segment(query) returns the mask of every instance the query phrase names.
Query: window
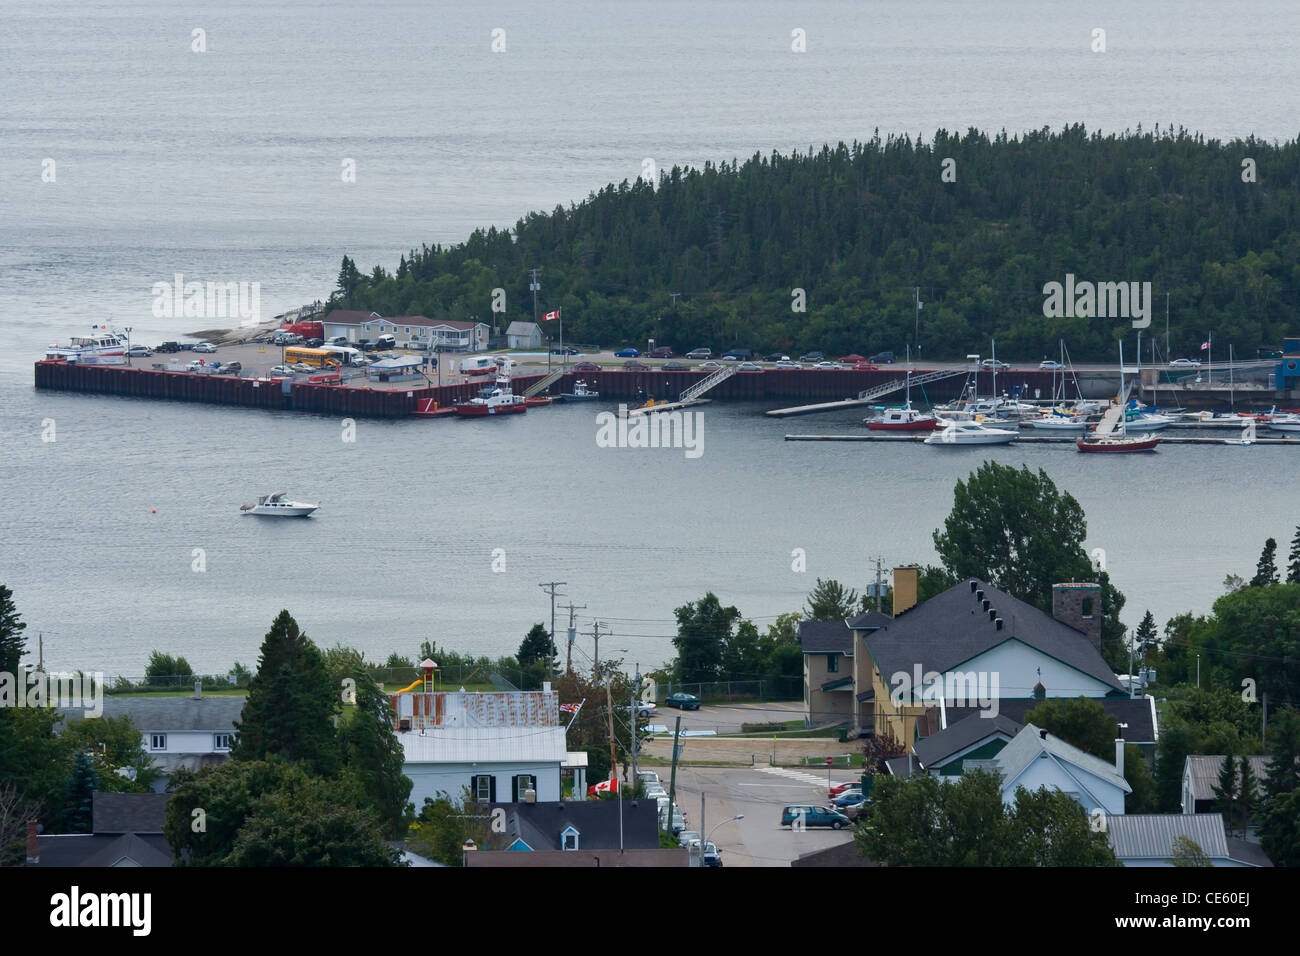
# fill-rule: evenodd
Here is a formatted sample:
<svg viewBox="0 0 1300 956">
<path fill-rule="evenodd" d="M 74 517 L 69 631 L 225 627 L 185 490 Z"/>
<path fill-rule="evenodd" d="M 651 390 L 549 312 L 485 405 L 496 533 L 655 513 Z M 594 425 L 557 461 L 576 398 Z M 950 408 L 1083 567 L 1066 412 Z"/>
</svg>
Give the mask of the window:
<svg viewBox="0 0 1300 956">
<path fill-rule="evenodd" d="M 575 851 L 579 849 L 579 832 L 570 825 L 561 833 L 562 841 L 562 849 L 565 851 Z"/>
<path fill-rule="evenodd" d="M 150 749 L 154 751 L 161 751 L 166 750 L 167 746 L 166 739 L 166 734 L 153 733 L 151 737 Z"/>
<path fill-rule="evenodd" d="M 495 801 L 495 777 L 489 774 L 471 776 L 471 791 L 476 802 L 490 803 Z"/>
<path fill-rule="evenodd" d="M 829 654 L 827 657 L 827 673 L 838 673 L 839 669 L 839 659 L 837 654 Z"/>
<path fill-rule="evenodd" d="M 410 327 L 405 327 L 405 334 L 409 336 L 410 334 Z"/>
<path fill-rule="evenodd" d="M 232 735 L 227 733 L 218 733 L 214 735 L 214 750 L 221 751 L 227 751 L 231 749 L 231 739 Z"/>
<path fill-rule="evenodd" d="M 372 330 L 371 329 L 370 324 L 365 324 L 364 327 L 364 331 L 368 333 Z"/>
<path fill-rule="evenodd" d="M 512 801 L 517 802 L 524 800 L 526 791 L 530 789 L 536 792 L 536 775 L 521 774 L 517 775 L 513 778 L 513 790 Z"/>
<path fill-rule="evenodd" d="M 1082 598 L 1081 607 L 1081 616 L 1084 618 L 1091 618 L 1093 615 L 1093 598 L 1089 597 Z"/>
</svg>

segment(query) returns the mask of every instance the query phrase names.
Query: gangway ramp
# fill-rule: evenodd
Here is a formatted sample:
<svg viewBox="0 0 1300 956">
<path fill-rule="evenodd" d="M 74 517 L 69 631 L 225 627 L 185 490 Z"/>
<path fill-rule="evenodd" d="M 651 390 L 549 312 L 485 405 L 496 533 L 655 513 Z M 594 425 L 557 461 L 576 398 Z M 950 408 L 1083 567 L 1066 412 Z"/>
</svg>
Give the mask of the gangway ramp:
<svg viewBox="0 0 1300 956">
<path fill-rule="evenodd" d="M 1132 386 L 1132 382 L 1128 382 L 1119 398 L 1119 401 L 1105 411 L 1101 420 L 1095 428 L 1095 436 L 1112 436 L 1124 418 Z"/>
<path fill-rule="evenodd" d="M 736 365 L 721 367 L 696 383 L 683 390 L 679 395 L 677 405 L 689 404 L 714 387 L 736 374 Z"/>
<path fill-rule="evenodd" d="M 556 370 L 546 375 L 528 387 L 523 394 L 525 398 L 534 397 L 546 389 L 560 379 L 564 375 L 564 370 Z"/>
<path fill-rule="evenodd" d="M 857 399 L 846 399 L 838 401 L 770 410 L 765 414 L 772 417 L 787 417 L 849 408 L 869 404 L 886 395 L 905 389 L 908 385 L 908 376 L 864 390 L 859 393 Z M 913 386 L 969 374 L 968 369 L 940 369 L 910 376 L 910 381 Z"/>
</svg>

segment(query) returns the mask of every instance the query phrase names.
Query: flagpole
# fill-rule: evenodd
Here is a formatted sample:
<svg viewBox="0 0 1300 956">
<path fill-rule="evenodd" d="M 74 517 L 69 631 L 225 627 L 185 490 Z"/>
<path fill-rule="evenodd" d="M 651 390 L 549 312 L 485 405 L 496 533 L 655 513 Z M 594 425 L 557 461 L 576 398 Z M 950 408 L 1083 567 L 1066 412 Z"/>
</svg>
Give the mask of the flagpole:
<svg viewBox="0 0 1300 956">
<path fill-rule="evenodd" d="M 567 354 L 564 349 L 563 342 L 563 327 L 562 308 L 557 308 L 557 316 L 559 323 L 559 341 L 562 360 L 562 373 L 567 372 Z"/>
</svg>

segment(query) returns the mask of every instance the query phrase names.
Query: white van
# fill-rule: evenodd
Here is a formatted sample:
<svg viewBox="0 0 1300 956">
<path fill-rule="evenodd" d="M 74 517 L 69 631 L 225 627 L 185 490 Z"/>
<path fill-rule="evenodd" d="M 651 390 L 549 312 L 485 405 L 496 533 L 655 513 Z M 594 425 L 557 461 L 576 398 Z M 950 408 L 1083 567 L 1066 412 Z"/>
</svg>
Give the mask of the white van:
<svg viewBox="0 0 1300 956">
<path fill-rule="evenodd" d="M 498 370 L 498 365 L 492 357 L 480 357 L 461 359 L 460 370 L 462 374 L 472 375 L 495 374 Z"/>
</svg>

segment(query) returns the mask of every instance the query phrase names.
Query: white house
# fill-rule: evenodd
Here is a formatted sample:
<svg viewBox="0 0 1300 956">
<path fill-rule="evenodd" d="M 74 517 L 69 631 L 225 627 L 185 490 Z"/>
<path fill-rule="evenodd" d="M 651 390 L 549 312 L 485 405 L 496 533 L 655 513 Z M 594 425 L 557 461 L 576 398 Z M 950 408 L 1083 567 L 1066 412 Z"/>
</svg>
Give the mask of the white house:
<svg viewBox="0 0 1300 956">
<path fill-rule="evenodd" d="M 326 339 L 343 335 L 352 345 L 364 339 L 374 340 L 383 335 L 392 335 L 398 346 L 428 350 L 473 352 L 487 349 L 491 330 L 486 323 L 464 321 L 436 320 L 420 315 L 385 317 L 377 313 L 352 310 L 335 310 L 325 317 L 323 324 Z"/>
<path fill-rule="evenodd" d="M 987 760 L 966 760 L 965 770 L 983 769 L 995 771 L 1001 775 L 1003 803 L 1013 804 L 1017 789 L 1022 787 L 1032 792 L 1044 787 L 1065 793 L 1079 802 L 1089 814 L 1098 809 L 1113 815 L 1123 815 L 1125 795 L 1132 790 L 1123 775 L 1123 739 L 1117 741 L 1117 764 L 1111 764 L 1066 742 L 1029 723 L 992 758 Z"/>
<path fill-rule="evenodd" d="M 246 697 L 203 696 L 197 683 L 194 695 L 189 697 L 138 698 L 109 695 L 104 698 L 104 717 L 129 716 L 142 735 L 144 750 L 165 773 L 171 774 L 181 767 L 196 771 L 206 766 L 217 766 L 228 761 L 236 731 L 233 723 L 238 720 Z"/>
<path fill-rule="evenodd" d="M 394 709 L 394 728 L 405 754 L 404 774 L 414 782 L 410 798 L 418 810 L 427 798 L 436 798 L 441 792 L 457 802 L 466 788 L 476 802 L 521 802 L 530 789 L 539 803 L 561 800 L 561 773 L 571 758 L 566 749 L 566 729 L 560 720 L 558 695 L 547 686 L 543 691 L 399 693 L 390 695 Z"/>
</svg>

